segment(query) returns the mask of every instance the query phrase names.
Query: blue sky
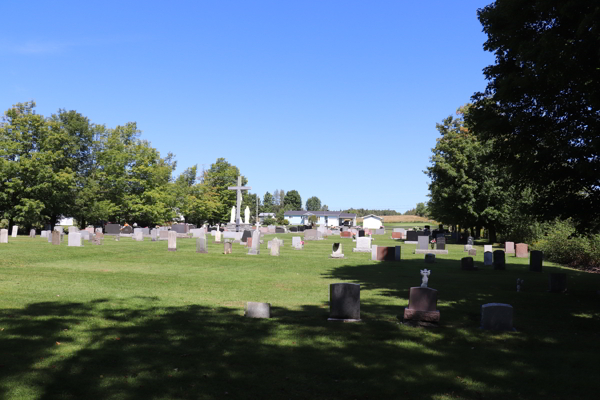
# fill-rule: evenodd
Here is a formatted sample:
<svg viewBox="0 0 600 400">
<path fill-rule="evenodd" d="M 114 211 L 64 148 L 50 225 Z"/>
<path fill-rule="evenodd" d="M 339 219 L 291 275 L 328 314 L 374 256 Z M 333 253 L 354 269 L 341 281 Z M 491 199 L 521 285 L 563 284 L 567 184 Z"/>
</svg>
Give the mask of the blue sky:
<svg viewBox="0 0 600 400">
<path fill-rule="evenodd" d="M 238 166 L 255 193 L 297 189 L 303 201 L 315 195 L 332 210 L 349 208 L 392 209 L 403 212 L 428 199 L 428 179 L 424 172 L 439 134 L 434 125 L 457 110 L 475 92 L 486 88 L 482 68 L 495 62 L 492 54 L 482 51 L 485 39 L 475 11 L 492 0 L 428 1 L 187 1 L 157 2 L 18 1 L 4 0 L 0 5 L 2 20 L 0 27 L 0 108 L 4 111 L 17 102 L 36 100 L 38 113 L 49 116 L 60 108 L 79 111 L 93 122 L 113 127 L 135 120 L 143 134 L 163 155 L 173 152 L 178 163 L 176 175 L 194 164 L 208 168 L 219 156 Z"/>
</svg>

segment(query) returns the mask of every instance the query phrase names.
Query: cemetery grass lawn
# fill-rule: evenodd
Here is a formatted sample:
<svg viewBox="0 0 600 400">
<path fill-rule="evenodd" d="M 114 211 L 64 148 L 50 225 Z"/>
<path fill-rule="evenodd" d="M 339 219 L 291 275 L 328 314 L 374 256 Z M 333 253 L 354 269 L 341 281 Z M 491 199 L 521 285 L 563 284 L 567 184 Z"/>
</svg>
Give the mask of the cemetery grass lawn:
<svg viewBox="0 0 600 400">
<path fill-rule="evenodd" d="M 352 252 L 352 239 L 329 238 L 319 242 L 307 242 L 303 251 L 291 249 L 291 234 L 285 234 L 280 257 L 269 257 L 266 237 L 259 256 L 247 256 L 245 248 L 234 243 L 232 255 L 221 255 L 223 246 L 207 236 L 209 254 L 196 254 L 193 239 L 178 239 L 176 252 L 167 252 L 167 242 L 137 242 L 123 237 L 118 243 L 107 237 L 102 247 L 85 243 L 84 247 L 51 246 L 45 239 L 20 237 L 0 246 L 0 399 L 388 399 L 596 399 L 600 324 L 600 275 L 565 269 L 545 262 L 543 273 L 528 272 L 528 260 L 507 256 L 507 271 L 496 271 L 484 266 L 481 246 L 475 259 L 480 271 L 460 271 L 461 246 L 449 245 L 450 255 L 437 257 L 436 264 L 424 264 L 422 255 L 411 255 L 414 245 L 403 245 L 401 263 L 370 262 L 370 254 Z M 429 286 L 438 289 L 441 327 L 429 329 L 407 327 L 398 319 L 407 303 L 409 287 L 420 285 L 419 269 L 432 269 Z M 330 282 L 355 282 L 361 284 L 361 323 L 327 322 Z M 491 301 L 513 304 L 516 332 L 491 332 L 479 330 L 480 306 Z M 273 319 L 265 320 L 245 319 L 242 312 L 246 301 L 271 302 Z M 568 276 L 568 294 L 547 293 L 548 272 L 565 271 Z M 328 258 L 333 241 L 341 241 L 346 259 L 338 260 Z M 376 237 L 375 245 L 395 245 L 388 235 Z M 515 293 L 516 278 L 525 279 L 523 292 Z"/>
</svg>

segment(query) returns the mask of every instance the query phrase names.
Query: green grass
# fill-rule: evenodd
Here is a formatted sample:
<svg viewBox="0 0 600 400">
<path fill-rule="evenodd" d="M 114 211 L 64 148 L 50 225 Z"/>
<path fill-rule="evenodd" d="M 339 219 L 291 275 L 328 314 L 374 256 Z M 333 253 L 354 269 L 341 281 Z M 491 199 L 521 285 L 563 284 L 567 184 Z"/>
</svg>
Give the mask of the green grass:
<svg viewBox="0 0 600 400">
<path fill-rule="evenodd" d="M 232 255 L 223 255 L 221 246 L 208 237 L 208 254 L 195 254 L 195 240 L 178 240 L 178 252 L 167 252 L 167 242 L 139 242 L 123 237 L 119 243 L 107 238 L 103 246 L 86 245 L 81 248 L 51 245 L 44 239 L 15 238 L 0 246 L 0 399 L 309 399 L 596 399 L 600 321 L 600 276 L 545 264 L 543 273 L 528 272 L 527 260 L 507 257 L 507 271 L 494 271 L 484 266 L 481 246 L 475 259 L 481 270 L 473 272 L 460 271 L 461 246 L 449 245 L 450 255 L 438 257 L 436 264 L 424 264 L 422 255 L 412 255 L 413 245 L 402 245 L 402 262 L 394 263 L 371 262 L 369 253 L 352 253 L 352 240 L 335 238 L 307 243 L 303 251 L 291 249 L 291 234 L 285 235 L 280 257 L 270 257 L 264 242 L 259 256 L 247 256 L 245 248 L 234 244 Z M 420 285 L 419 269 L 431 267 L 430 286 L 439 290 L 440 327 L 431 329 L 404 327 L 397 318 L 406 306 L 409 287 Z M 328 322 L 329 284 L 335 282 L 361 283 L 361 322 L 352 324 Z M 516 332 L 498 333 L 478 330 L 480 304 L 499 301 L 514 305 Z M 246 301 L 271 302 L 273 319 L 253 320 L 242 317 Z M 559 270 L 568 273 L 568 294 L 547 293 L 547 274 Z M 342 241 L 346 260 L 328 259 L 333 241 Z M 395 245 L 387 236 L 376 236 L 375 245 Z M 515 293 L 516 278 L 525 279 L 524 292 Z"/>
</svg>

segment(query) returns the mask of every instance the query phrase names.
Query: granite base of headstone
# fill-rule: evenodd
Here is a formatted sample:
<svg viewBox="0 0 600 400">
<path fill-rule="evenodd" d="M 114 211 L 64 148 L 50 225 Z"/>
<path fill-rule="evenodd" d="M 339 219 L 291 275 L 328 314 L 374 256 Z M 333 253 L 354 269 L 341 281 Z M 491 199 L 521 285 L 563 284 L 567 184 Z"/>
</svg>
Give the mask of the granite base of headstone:
<svg viewBox="0 0 600 400">
<path fill-rule="evenodd" d="M 437 309 L 437 290 L 425 287 L 411 287 L 409 294 L 409 303 L 408 307 L 404 309 L 403 322 L 409 325 L 428 326 L 436 326 L 440 319 L 440 313 Z"/>
<path fill-rule="evenodd" d="M 533 272 L 541 272 L 542 270 L 543 258 L 543 252 L 538 250 L 532 250 L 530 253 L 530 261 L 529 270 Z"/>
<path fill-rule="evenodd" d="M 247 302 L 245 316 L 249 318 L 270 318 L 271 316 L 270 310 L 271 304 L 269 303 Z"/>
<path fill-rule="evenodd" d="M 480 328 L 485 330 L 506 331 L 514 331 L 513 322 L 513 308 L 510 304 L 496 303 L 489 303 L 481 306 L 481 324 Z"/>
<path fill-rule="evenodd" d="M 554 293 L 563 293 L 567 291 L 567 277 L 566 273 L 549 273 L 549 292 Z"/>
<path fill-rule="evenodd" d="M 348 283 L 335 283 L 330 285 L 330 315 L 328 319 L 330 321 L 357 322 L 360 321 L 360 284 Z"/>
</svg>

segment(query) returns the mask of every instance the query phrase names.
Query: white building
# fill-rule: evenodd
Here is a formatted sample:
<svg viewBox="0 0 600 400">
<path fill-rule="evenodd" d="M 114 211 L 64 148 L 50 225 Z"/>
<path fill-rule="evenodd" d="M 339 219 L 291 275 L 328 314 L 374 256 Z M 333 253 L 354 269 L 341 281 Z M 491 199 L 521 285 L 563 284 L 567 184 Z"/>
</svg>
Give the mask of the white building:
<svg viewBox="0 0 600 400">
<path fill-rule="evenodd" d="M 317 223 L 318 225 L 334 227 L 343 225 L 346 221 L 348 225 L 355 226 L 356 224 L 356 214 L 345 213 L 340 211 L 286 211 L 283 216 L 289 221 L 290 225 L 309 225 L 309 217 L 313 215 L 318 217 Z"/>
<path fill-rule="evenodd" d="M 363 228 L 374 229 L 381 229 L 383 226 L 383 218 L 372 214 L 368 215 L 363 217 Z"/>
<path fill-rule="evenodd" d="M 270 218 L 275 218 L 276 216 L 276 214 L 274 213 L 259 213 L 259 222 L 262 223 L 263 223 L 265 219 Z"/>
</svg>

